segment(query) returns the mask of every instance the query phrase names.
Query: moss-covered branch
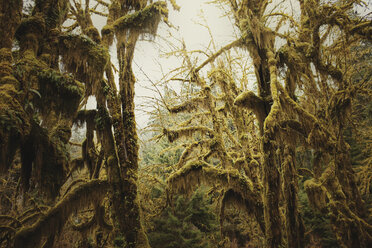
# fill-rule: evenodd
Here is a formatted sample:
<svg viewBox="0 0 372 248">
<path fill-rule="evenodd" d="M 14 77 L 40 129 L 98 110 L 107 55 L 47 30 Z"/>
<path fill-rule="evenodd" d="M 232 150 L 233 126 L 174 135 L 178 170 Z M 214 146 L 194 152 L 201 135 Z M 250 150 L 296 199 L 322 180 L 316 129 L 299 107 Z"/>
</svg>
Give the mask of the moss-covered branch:
<svg viewBox="0 0 372 248">
<path fill-rule="evenodd" d="M 170 113 L 171 113 L 190 112 L 197 109 L 201 106 L 204 106 L 205 104 L 205 97 L 196 97 L 189 100 L 182 102 L 181 104 L 170 107 L 168 107 Z"/>
<path fill-rule="evenodd" d="M 62 74 L 52 69 L 45 69 L 38 73 L 39 88 L 40 98 L 37 98 L 38 107 L 42 110 L 42 113 L 46 114 L 52 109 L 58 114 L 62 113 L 69 117 L 74 116 L 78 108 L 83 96 L 84 92 L 84 85 L 79 82 L 75 80 L 70 76 Z"/>
<path fill-rule="evenodd" d="M 201 65 L 196 68 L 195 67 L 194 73 L 198 73 L 203 67 L 212 62 L 220 55 L 224 52 L 225 52 L 235 47 L 237 47 L 241 46 L 243 39 L 241 38 L 234 41 L 223 47 L 218 51 L 212 55 L 208 57 L 208 59 L 204 61 Z"/>
<path fill-rule="evenodd" d="M 261 125 L 262 125 L 267 115 L 265 108 L 265 102 L 261 97 L 257 96 L 254 92 L 250 91 L 246 91 L 238 95 L 234 101 L 234 105 L 243 107 L 253 111 L 253 112 Z"/>
<path fill-rule="evenodd" d="M 166 20 L 168 14 L 168 10 L 165 2 L 161 1 L 149 5 L 142 9 L 131 14 L 126 15 L 118 19 L 113 23 L 113 28 L 114 26 L 116 32 L 122 32 L 128 30 L 135 31 L 141 33 L 148 33 L 152 35 L 155 35 L 160 21 L 163 16 Z"/>
<path fill-rule="evenodd" d="M 250 179 L 242 175 L 235 169 L 218 169 L 212 166 L 205 162 L 196 160 L 193 160 L 186 163 L 181 169 L 174 173 L 167 179 L 167 183 L 173 191 L 178 192 L 188 193 L 194 190 L 198 186 L 203 183 L 204 184 L 209 185 L 217 183 L 221 185 L 222 188 L 228 189 L 232 188 L 237 192 L 245 199 L 254 203 L 254 205 L 261 202 L 261 198 L 258 192 L 253 187 L 253 185 Z"/>
<path fill-rule="evenodd" d="M 23 228 L 16 233 L 14 243 L 15 248 L 29 248 L 39 247 L 43 237 L 48 237 L 59 233 L 70 215 L 79 209 L 91 205 L 89 204 L 100 202 L 106 194 L 109 188 L 109 183 L 106 181 L 96 180 L 92 180 L 76 187 L 74 190 L 69 193 L 60 201 L 56 205 L 50 209 L 31 226 Z"/>
<path fill-rule="evenodd" d="M 59 45 L 60 53 L 62 57 L 62 61 L 66 69 L 71 73 L 73 73 L 78 80 L 86 84 L 86 96 L 96 93 L 99 88 L 98 84 L 102 81 L 103 74 L 110 58 L 109 54 L 106 48 L 98 44 L 86 36 L 69 34 L 64 34 L 59 36 Z"/>
<path fill-rule="evenodd" d="M 169 130 L 165 128 L 163 130 L 163 134 L 167 136 L 168 140 L 171 142 L 175 141 L 180 138 L 185 137 L 189 137 L 193 135 L 194 133 L 199 132 L 202 134 L 214 135 L 214 131 L 211 129 L 207 127 L 203 126 L 196 126 L 194 127 L 189 127 L 181 128 L 173 130 Z"/>
</svg>

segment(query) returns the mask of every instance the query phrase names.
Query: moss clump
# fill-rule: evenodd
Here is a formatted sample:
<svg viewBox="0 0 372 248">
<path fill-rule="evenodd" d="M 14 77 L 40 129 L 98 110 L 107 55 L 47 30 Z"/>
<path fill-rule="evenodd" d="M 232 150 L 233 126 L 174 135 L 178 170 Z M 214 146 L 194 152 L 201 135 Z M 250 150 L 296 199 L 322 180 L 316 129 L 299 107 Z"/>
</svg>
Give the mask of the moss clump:
<svg viewBox="0 0 372 248">
<path fill-rule="evenodd" d="M 43 238 L 53 235 L 59 234 L 68 218 L 71 214 L 84 207 L 88 207 L 90 204 L 100 202 L 104 197 L 109 188 L 108 182 L 99 180 L 91 180 L 93 181 L 86 182 L 78 186 L 70 192 L 60 201 L 54 207 L 49 209 L 38 221 L 31 226 L 24 227 L 15 234 L 14 248 L 23 248 L 40 247 Z"/>
<path fill-rule="evenodd" d="M 171 113 L 190 112 L 197 109 L 200 105 L 203 106 L 205 105 L 205 97 L 195 97 L 178 105 L 170 107 L 169 110 L 170 114 Z"/>
<path fill-rule="evenodd" d="M 98 109 L 98 112 L 95 117 L 94 121 L 97 129 L 99 130 L 103 130 L 107 127 L 111 126 L 112 124 L 112 120 L 108 112 L 105 108 L 102 107 Z"/>
<path fill-rule="evenodd" d="M 41 38 L 44 34 L 46 28 L 44 19 L 39 15 L 35 15 L 25 19 L 24 18 L 20 25 L 16 31 L 15 36 L 18 41 L 22 41 L 24 37 L 28 34 L 32 34 L 36 36 L 37 38 Z"/>
<path fill-rule="evenodd" d="M 18 132 L 21 133 L 23 123 L 25 123 L 26 115 L 21 105 L 17 100 L 19 92 L 15 89 L 14 85 L 9 84 L 5 84 L 0 86 L 0 124 L 9 131 L 14 126 Z"/>
<path fill-rule="evenodd" d="M 327 206 L 326 192 L 325 191 L 321 183 L 316 181 L 316 179 L 311 179 L 304 182 L 304 188 L 307 194 L 310 205 L 313 209 L 322 210 Z"/>
<path fill-rule="evenodd" d="M 101 31 L 102 38 L 105 43 L 105 44 L 109 46 L 112 45 L 114 38 L 114 27 L 111 25 L 107 25 L 103 27 Z"/>
<path fill-rule="evenodd" d="M 49 198 L 54 199 L 58 194 L 60 187 L 64 181 L 67 170 L 66 170 L 69 157 L 66 144 L 71 135 L 69 126 L 63 122 L 57 124 L 50 133 L 45 129 L 39 126 L 37 123 L 33 122 L 31 131 L 24 141 L 21 148 L 21 158 L 22 162 L 21 181 L 25 191 L 28 191 L 29 181 L 31 177 L 37 184 L 40 190 Z"/>
<path fill-rule="evenodd" d="M 94 41 L 94 42 L 99 43 L 101 39 L 100 36 L 99 32 L 96 27 L 92 26 L 90 26 L 84 30 L 84 33 Z"/>
<path fill-rule="evenodd" d="M 78 125 L 78 126 L 82 126 L 85 123 L 89 123 L 88 126 L 94 126 L 94 122 L 97 114 L 97 110 L 93 109 L 94 110 L 80 110 L 74 120 L 74 123 Z"/>
<path fill-rule="evenodd" d="M 108 51 L 102 46 L 98 44 L 88 37 L 80 35 L 64 34 L 59 37 L 59 47 L 62 58 L 62 61 L 68 72 L 73 73 L 79 81 L 86 83 L 86 96 L 94 94 L 99 88 L 97 84 L 100 83 L 104 72 L 110 58 Z"/>
<path fill-rule="evenodd" d="M 185 137 L 191 137 L 194 133 L 199 132 L 202 134 L 208 134 L 212 135 L 214 132 L 213 130 L 203 126 L 197 126 L 193 127 L 188 127 L 182 128 L 175 130 L 169 130 L 165 128 L 163 130 L 163 134 L 167 137 L 170 142 L 173 142 L 180 138 Z"/>
<path fill-rule="evenodd" d="M 168 14 L 168 10 L 165 2 L 160 1 L 152 4 L 132 14 L 127 15 L 120 18 L 115 21 L 113 25 L 116 32 L 126 31 L 127 30 L 131 30 L 136 31 L 142 34 L 147 33 L 152 35 L 156 35 L 157 28 L 162 16 L 167 19 Z"/>
<path fill-rule="evenodd" d="M 10 50 L 10 49 L 9 49 L 4 48 L 0 49 L 0 79 L 2 79 L 2 77 L 9 76 L 11 73 L 12 75 L 12 62 L 13 58 L 12 57 L 12 53 Z"/>
<path fill-rule="evenodd" d="M 6 48 L 1 48 L 0 51 L 0 62 L 10 62 L 8 63 L 12 62 L 12 51 L 10 49 Z"/>
<path fill-rule="evenodd" d="M 69 116 L 73 115 L 77 110 L 84 93 L 84 85 L 67 75 L 63 75 L 56 71 L 52 69 L 46 69 L 38 73 L 39 85 L 39 91 L 42 97 L 38 99 L 39 107 L 43 113 L 47 113 L 51 108 L 56 111 L 57 114 L 61 113 L 65 114 Z"/>
<path fill-rule="evenodd" d="M 25 112 L 21 104 L 17 99 L 19 94 L 18 92 L 12 84 L 4 84 L 0 86 L 0 172 L 6 171 L 9 167 L 13 159 L 16 150 L 19 146 L 20 142 L 20 138 L 28 134 L 30 130 L 30 126 L 27 114 Z"/>
<path fill-rule="evenodd" d="M 262 123 L 265 119 L 266 115 L 265 106 L 265 102 L 262 98 L 257 96 L 254 92 L 250 91 L 246 91 L 238 95 L 234 101 L 234 105 L 243 107 L 253 111 L 260 123 Z"/>
</svg>

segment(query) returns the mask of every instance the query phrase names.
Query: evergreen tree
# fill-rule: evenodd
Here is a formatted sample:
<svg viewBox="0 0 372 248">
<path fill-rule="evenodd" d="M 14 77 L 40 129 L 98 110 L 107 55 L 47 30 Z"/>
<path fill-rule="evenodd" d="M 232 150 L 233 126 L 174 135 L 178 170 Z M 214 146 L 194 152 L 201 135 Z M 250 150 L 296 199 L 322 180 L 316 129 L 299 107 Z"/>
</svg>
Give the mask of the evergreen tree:
<svg viewBox="0 0 372 248">
<path fill-rule="evenodd" d="M 210 248 L 215 247 L 218 242 L 218 222 L 216 217 L 212 210 L 210 205 L 204 195 L 205 193 L 199 190 L 192 195 L 190 199 L 185 198 L 180 195 L 174 196 L 174 205 L 166 208 L 159 217 L 155 217 L 152 221 L 153 228 L 148 233 L 150 244 L 153 248 Z"/>
</svg>

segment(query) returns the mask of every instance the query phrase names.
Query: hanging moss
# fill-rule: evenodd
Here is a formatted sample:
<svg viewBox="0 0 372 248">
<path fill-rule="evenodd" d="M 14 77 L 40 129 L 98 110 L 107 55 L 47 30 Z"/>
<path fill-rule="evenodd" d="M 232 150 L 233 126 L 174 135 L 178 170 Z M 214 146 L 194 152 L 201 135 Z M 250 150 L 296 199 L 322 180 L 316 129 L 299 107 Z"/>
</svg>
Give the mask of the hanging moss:
<svg viewBox="0 0 372 248">
<path fill-rule="evenodd" d="M 104 197 L 109 187 L 108 182 L 99 180 L 93 180 L 78 186 L 70 192 L 52 208 L 51 208 L 31 226 L 24 227 L 16 233 L 14 240 L 14 248 L 29 248 L 40 247 L 42 239 L 52 235 L 59 234 L 70 215 L 83 207 L 87 207 L 91 204 L 100 202 Z"/>
<path fill-rule="evenodd" d="M 16 31 L 15 36 L 18 41 L 22 42 L 24 37 L 29 34 L 32 34 L 36 36 L 37 39 L 42 38 L 45 32 L 46 28 L 45 22 L 41 15 L 36 15 L 23 19 Z"/>
<path fill-rule="evenodd" d="M 91 110 L 80 110 L 74 120 L 74 123 L 81 127 L 84 123 L 87 123 L 87 126 L 94 126 L 94 121 L 96 117 L 97 113 L 97 110 L 93 109 Z"/>
<path fill-rule="evenodd" d="M 115 21 L 113 25 L 116 32 L 124 32 L 127 30 L 132 30 L 142 34 L 147 33 L 155 36 L 157 29 L 158 25 L 162 17 L 166 19 L 168 15 L 168 10 L 165 2 L 160 1 L 149 5 L 142 9 L 133 13 L 134 14 L 129 14 L 120 18 Z"/>
<path fill-rule="evenodd" d="M 84 85 L 67 75 L 63 75 L 56 71 L 52 69 L 46 69 L 38 72 L 39 86 L 39 92 L 41 96 L 37 101 L 39 107 L 43 113 L 47 113 L 51 108 L 55 110 L 57 114 L 62 113 L 68 116 L 73 116 L 77 110 L 84 93 Z"/>
<path fill-rule="evenodd" d="M 213 135 L 214 131 L 212 129 L 202 126 L 197 126 L 193 127 L 190 127 L 180 128 L 176 130 L 169 130 L 165 128 L 163 130 L 163 134 L 167 136 L 168 140 L 171 142 L 173 142 L 178 139 L 184 137 L 189 137 L 193 135 L 194 133 L 199 132 L 202 134 L 206 134 Z"/>
<path fill-rule="evenodd" d="M 203 183 L 207 185 L 212 184 L 219 183 L 221 187 L 227 189 L 231 188 L 240 193 L 244 199 L 251 200 L 255 202 L 260 202 L 260 197 L 258 192 L 253 189 L 253 185 L 251 181 L 246 177 L 242 175 L 235 169 L 218 169 L 211 166 L 205 162 L 196 160 L 193 160 L 188 162 L 179 170 L 171 175 L 167 180 L 168 185 L 176 192 L 188 193 L 194 190 L 198 186 Z"/>
<path fill-rule="evenodd" d="M 45 17 L 45 21 L 48 27 L 54 28 L 55 27 L 64 23 L 64 22 L 67 18 L 68 13 L 69 9 L 69 1 L 67 0 L 50 0 L 46 2 L 47 1 L 41 0 L 35 0 L 35 6 L 34 11 L 37 12 L 41 12 Z"/>
<path fill-rule="evenodd" d="M 113 42 L 114 38 L 114 27 L 111 25 L 105 25 L 101 30 L 101 32 L 102 38 L 104 42 L 107 46 L 111 46 Z"/>
<path fill-rule="evenodd" d="M 169 107 L 169 112 L 171 113 L 190 112 L 193 110 L 195 110 L 202 106 L 205 106 L 205 97 L 196 97 L 186 101 L 185 101 L 181 104 L 175 106 Z"/>
<path fill-rule="evenodd" d="M 267 114 L 265 110 L 265 102 L 262 98 L 257 96 L 254 92 L 250 91 L 246 91 L 238 95 L 234 101 L 234 105 L 240 106 L 248 109 L 252 110 L 255 114 L 260 123 L 263 123 Z"/>
<path fill-rule="evenodd" d="M 6 83 L 0 86 L 0 173 L 5 172 L 9 168 L 14 157 L 16 151 L 19 147 L 20 143 L 22 137 L 26 136 L 30 131 L 30 125 L 28 117 L 19 101 L 17 100 L 19 94 L 14 85 Z"/>
<path fill-rule="evenodd" d="M 350 92 L 346 90 L 342 90 L 337 92 L 332 96 L 328 105 L 327 113 L 330 120 L 332 120 L 334 124 L 341 123 L 345 123 L 347 118 L 348 118 L 351 113 L 351 99 Z"/>
<path fill-rule="evenodd" d="M 110 58 L 108 51 L 102 46 L 98 44 L 86 36 L 69 34 L 64 34 L 59 37 L 59 45 L 60 53 L 62 57 L 62 61 L 68 72 L 73 73 L 79 81 L 85 83 L 86 93 L 85 95 L 88 96 L 96 93 L 99 87 L 97 84 L 100 83 L 104 72 Z"/>
<path fill-rule="evenodd" d="M 233 207 L 246 212 L 250 215 L 254 215 L 258 224 L 259 224 L 262 233 L 266 232 L 265 231 L 264 219 L 263 214 L 263 206 L 261 201 L 257 202 L 254 202 L 244 199 L 241 194 L 237 192 L 233 189 L 229 189 L 224 192 L 224 193 L 221 199 L 220 214 L 220 224 L 222 228 L 224 220 L 225 213 L 224 215 L 225 207 L 229 206 L 233 206 Z"/>
<path fill-rule="evenodd" d="M 315 179 L 311 179 L 306 181 L 305 180 L 304 187 L 307 194 L 310 205 L 313 209 L 322 210 L 325 208 L 327 203 L 326 194 L 323 188 L 322 189 L 322 184 Z"/>
<path fill-rule="evenodd" d="M 67 166 L 69 159 L 69 154 L 66 145 L 71 135 L 71 127 L 67 124 L 61 121 L 52 129 L 50 133 L 45 129 L 39 126 L 37 123 L 33 122 L 31 132 L 25 139 L 21 147 L 22 173 L 21 171 L 22 184 L 26 192 L 28 189 L 29 181 L 32 176 L 37 184 L 41 192 L 49 198 L 54 199 L 58 194 L 60 188 L 64 181 L 67 171 Z"/>
</svg>

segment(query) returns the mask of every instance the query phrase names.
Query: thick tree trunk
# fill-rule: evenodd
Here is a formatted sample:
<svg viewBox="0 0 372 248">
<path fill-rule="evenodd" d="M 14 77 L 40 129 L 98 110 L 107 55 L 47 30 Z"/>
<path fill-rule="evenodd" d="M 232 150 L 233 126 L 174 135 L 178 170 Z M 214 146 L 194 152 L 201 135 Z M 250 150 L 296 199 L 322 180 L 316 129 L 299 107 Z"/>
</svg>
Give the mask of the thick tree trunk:
<svg viewBox="0 0 372 248">
<path fill-rule="evenodd" d="M 304 228 L 303 223 L 301 217 L 299 213 L 298 202 L 298 181 L 295 162 L 295 152 L 294 148 L 285 145 L 284 151 L 282 148 L 282 153 L 284 157 L 284 160 L 282 164 L 282 174 L 283 181 L 282 186 L 285 208 L 285 222 L 287 242 L 287 248 L 299 248 L 303 246 L 304 242 Z"/>
<path fill-rule="evenodd" d="M 135 80 L 131 66 L 135 45 L 139 35 L 131 32 L 126 42 L 118 37 L 117 51 L 119 63 L 119 77 L 120 95 L 122 107 L 122 120 L 124 128 L 123 136 L 123 140 L 124 149 L 120 151 L 119 157 L 121 158 L 120 170 L 123 190 L 125 194 L 124 200 L 121 207 L 121 214 L 118 219 L 121 231 L 125 238 L 128 248 L 143 247 L 149 247 L 148 240 L 141 223 L 140 210 L 138 195 L 138 141 L 134 111 L 134 89 Z"/>
<path fill-rule="evenodd" d="M 280 177 L 276 160 L 276 156 L 275 152 L 276 150 L 274 138 L 274 135 L 268 132 L 266 132 L 262 140 L 262 151 L 264 155 L 263 163 L 262 167 L 263 171 L 263 196 L 264 212 L 265 228 L 265 232 L 266 248 L 276 248 L 280 247 L 282 239 L 282 235 L 281 231 L 283 228 L 281 225 L 281 221 L 279 209 L 280 180 Z"/>
</svg>

